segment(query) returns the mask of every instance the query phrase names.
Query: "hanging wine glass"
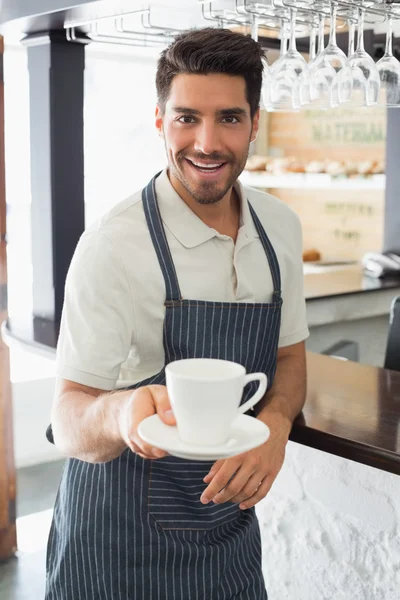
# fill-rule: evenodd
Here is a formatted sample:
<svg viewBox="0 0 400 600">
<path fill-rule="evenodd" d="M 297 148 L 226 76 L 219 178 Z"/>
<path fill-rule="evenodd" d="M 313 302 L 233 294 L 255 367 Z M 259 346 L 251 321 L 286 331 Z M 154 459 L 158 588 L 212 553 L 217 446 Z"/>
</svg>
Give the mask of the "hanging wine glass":
<svg viewBox="0 0 400 600">
<path fill-rule="evenodd" d="M 262 76 L 261 95 L 261 99 L 260 97 L 262 108 L 267 109 L 267 95 L 270 84 L 271 76 L 270 72 L 272 68 L 268 64 L 266 56 L 264 56 L 262 60 L 263 68 Z"/>
<path fill-rule="evenodd" d="M 349 58 L 354 55 L 355 49 L 355 39 L 356 25 L 356 21 L 353 15 L 349 17 L 348 22 L 348 58 Z"/>
<path fill-rule="evenodd" d="M 336 40 L 336 24 L 337 6 L 336 2 L 331 2 L 330 9 L 330 30 L 329 41 L 327 46 L 315 62 L 315 68 L 312 73 L 317 79 L 317 86 L 321 86 L 321 92 L 319 95 L 321 99 L 321 106 L 323 107 L 322 91 L 328 87 L 328 96 L 326 99 L 326 108 L 338 106 L 341 103 L 347 102 L 351 99 L 352 85 L 352 77 L 347 58 L 345 54 L 338 46 Z"/>
<path fill-rule="evenodd" d="M 264 65 L 262 87 L 261 95 L 263 104 L 265 109 L 268 109 L 271 101 L 270 97 L 271 85 L 273 78 L 274 73 L 279 67 L 282 61 L 283 56 L 287 53 L 288 39 L 288 26 L 287 22 L 283 19 L 281 19 L 281 25 L 280 29 L 281 35 L 280 54 L 278 59 L 274 61 L 271 66 L 266 65 L 266 60 L 264 61 Z"/>
<path fill-rule="evenodd" d="M 271 67 L 272 71 L 277 69 L 282 61 L 282 59 L 286 54 L 288 50 L 289 32 L 289 23 L 285 20 L 281 18 L 281 36 L 280 53 L 279 58 L 275 61 Z"/>
<path fill-rule="evenodd" d="M 251 37 L 254 41 L 258 42 L 258 40 L 259 20 L 257 15 L 253 14 L 252 16 L 251 31 Z"/>
<path fill-rule="evenodd" d="M 378 103 L 389 107 L 400 107 L 400 62 L 394 57 L 392 47 L 392 39 L 393 29 L 392 18 L 389 14 L 388 19 L 388 26 L 386 40 L 385 54 L 376 64 L 380 79 L 380 89 Z"/>
<path fill-rule="evenodd" d="M 380 89 L 380 77 L 377 67 L 369 54 L 365 51 L 364 42 L 364 9 L 359 6 L 358 13 L 358 25 L 357 48 L 353 55 L 349 59 L 349 63 L 351 70 L 353 81 L 353 88 L 351 102 L 351 106 L 369 106 L 377 103 Z"/>
<path fill-rule="evenodd" d="M 307 63 L 301 54 L 297 51 L 296 44 L 296 9 L 290 9 L 290 34 L 289 49 L 279 60 L 279 64 L 274 71 L 271 80 L 270 96 L 270 101 L 268 105 L 268 110 L 273 111 L 298 111 L 300 107 L 310 101 L 309 92 L 307 95 L 307 86 L 300 87 L 300 81 L 306 77 Z"/>
<path fill-rule="evenodd" d="M 318 28 L 318 22 L 313 18 L 310 23 L 309 46 L 309 59 L 307 69 L 301 74 L 299 83 L 300 87 L 300 98 L 303 98 L 303 102 L 302 104 L 308 104 L 312 101 L 311 90 L 310 67 L 315 60 L 316 56 L 316 36 Z M 307 98 L 307 102 L 304 101 Z"/>
<path fill-rule="evenodd" d="M 325 62 L 322 69 L 320 59 L 325 47 L 324 41 L 325 27 L 325 18 L 323 13 L 318 13 L 318 52 L 314 59 L 312 59 L 308 66 L 310 82 L 310 94 L 311 98 L 309 108 L 327 109 L 332 106 L 331 98 L 332 94 L 331 87 L 331 82 L 334 78 L 336 74 L 335 69 Z"/>
<path fill-rule="evenodd" d="M 310 25 L 310 30 L 309 53 L 309 60 L 308 65 L 312 64 L 316 57 L 316 46 L 317 38 L 318 26 L 318 22 L 313 19 Z"/>
<path fill-rule="evenodd" d="M 269 66 L 265 55 L 262 60 L 263 70 L 262 76 L 261 97 L 261 101 L 265 109 L 266 107 L 263 101 L 263 89 L 268 86 L 269 76 Z M 251 29 L 251 37 L 254 41 L 258 42 L 259 34 L 259 19 L 257 15 L 253 14 L 252 16 Z"/>
</svg>

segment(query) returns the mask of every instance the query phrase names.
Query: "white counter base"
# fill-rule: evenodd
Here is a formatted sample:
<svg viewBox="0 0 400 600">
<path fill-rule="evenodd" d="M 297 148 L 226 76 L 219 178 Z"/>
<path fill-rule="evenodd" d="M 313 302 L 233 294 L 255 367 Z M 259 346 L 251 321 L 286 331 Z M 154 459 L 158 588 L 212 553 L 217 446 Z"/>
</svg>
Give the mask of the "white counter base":
<svg viewBox="0 0 400 600">
<path fill-rule="evenodd" d="M 256 508 L 262 533 L 264 573 L 269 600 L 400 600 L 400 477 L 300 445 L 289 442 L 284 466 L 269 494 Z"/>
</svg>

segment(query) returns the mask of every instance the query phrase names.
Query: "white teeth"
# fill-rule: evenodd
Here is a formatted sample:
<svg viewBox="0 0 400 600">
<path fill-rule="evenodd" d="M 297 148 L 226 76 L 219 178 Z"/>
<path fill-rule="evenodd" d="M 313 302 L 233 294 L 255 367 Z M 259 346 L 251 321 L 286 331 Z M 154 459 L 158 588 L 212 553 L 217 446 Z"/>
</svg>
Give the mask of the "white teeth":
<svg viewBox="0 0 400 600">
<path fill-rule="evenodd" d="M 212 164 L 204 164 L 193 161 L 191 161 L 194 165 L 200 168 L 210 169 L 219 167 L 224 163 Z"/>
</svg>

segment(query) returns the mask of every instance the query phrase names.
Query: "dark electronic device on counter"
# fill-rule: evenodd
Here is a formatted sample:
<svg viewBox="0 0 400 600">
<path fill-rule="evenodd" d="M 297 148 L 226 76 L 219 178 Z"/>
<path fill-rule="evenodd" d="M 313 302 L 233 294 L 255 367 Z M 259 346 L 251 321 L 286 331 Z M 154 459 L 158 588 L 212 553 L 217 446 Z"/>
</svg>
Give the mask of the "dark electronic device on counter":
<svg viewBox="0 0 400 600">
<path fill-rule="evenodd" d="M 382 253 L 374 252 L 369 252 L 364 255 L 362 262 L 366 274 L 378 278 L 382 278 L 389 275 L 400 275 L 400 256 L 392 252 L 386 252 Z"/>
<path fill-rule="evenodd" d="M 390 324 L 388 337 L 385 357 L 384 368 L 393 370 L 400 371 L 400 295 L 395 297 L 392 303 L 390 311 Z"/>
</svg>

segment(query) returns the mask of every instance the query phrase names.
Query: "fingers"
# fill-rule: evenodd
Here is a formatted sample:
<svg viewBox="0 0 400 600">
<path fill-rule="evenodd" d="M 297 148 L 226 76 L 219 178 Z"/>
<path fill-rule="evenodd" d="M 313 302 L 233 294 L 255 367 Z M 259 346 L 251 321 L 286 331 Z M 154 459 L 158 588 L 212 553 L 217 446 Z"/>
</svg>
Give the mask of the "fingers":
<svg viewBox="0 0 400 600">
<path fill-rule="evenodd" d="M 253 496 L 258 490 L 262 482 L 265 477 L 262 473 L 256 472 L 249 478 L 247 482 L 239 492 L 237 495 L 234 496 L 229 500 L 233 503 L 241 503 L 247 500 Z"/>
<path fill-rule="evenodd" d="M 253 494 L 262 477 L 260 473 L 254 473 L 254 467 L 251 465 L 242 465 L 242 466 L 226 486 L 226 487 L 217 493 L 213 499 L 213 502 L 217 504 L 227 502 L 239 502 L 234 498 L 241 497 L 239 501 L 247 499 L 251 495 Z M 244 492 L 247 488 L 248 493 Z"/>
<path fill-rule="evenodd" d="M 261 488 L 261 483 L 266 478 L 267 470 L 264 461 L 263 453 L 259 451 L 250 451 L 223 461 L 217 461 L 213 466 L 209 473 L 204 479 L 205 483 L 210 483 L 204 491 L 200 499 L 204 505 L 211 501 L 217 504 L 229 501 L 236 503 L 246 501 L 250 498 L 254 498 L 254 494 Z M 268 476 L 267 480 L 273 479 Z"/>
<path fill-rule="evenodd" d="M 169 398 L 166 387 L 161 385 L 152 385 L 147 388 L 150 392 L 152 396 L 156 411 L 159 416 L 166 424 L 171 425 L 176 425 L 176 420 L 172 410 Z"/>
<path fill-rule="evenodd" d="M 220 459 L 222 460 L 217 460 L 212 467 L 209 472 L 203 479 L 204 483 L 209 483 L 215 475 L 218 472 L 225 462 L 225 459 Z"/>
<path fill-rule="evenodd" d="M 155 460 L 159 458 L 162 458 L 168 454 L 165 452 L 156 448 L 149 447 L 149 449 L 144 450 L 140 447 L 132 442 L 130 446 L 131 450 L 140 456 L 141 458 L 146 459 L 151 459 Z M 147 453 L 144 452 L 146 451 Z"/>
<path fill-rule="evenodd" d="M 171 409 L 166 387 L 158 384 L 153 386 L 146 386 L 138 389 L 134 392 L 130 409 L 129 440 L 131 450 L 135 452 L 143 458 L 149 459 L 164 458 L 168 453 L 160 449 L 155 448 L 143 440 L 138 433 L 138 426 L 144 419 L 157 413 L 163 421 L 170 425 L 177 424 L 172 413 L 168 413 Z"/>
<path fill-rule="evenodd" d="M 263 481 L 255 493 L 250 497 L 239 505 L 239 508 L 243 510 L 248 509 L 254 506 L 264 498 L 269 492 L 272 486 L 275 477 L 267 477 Z"/>
<path fill-rule="evenodd" d="M 203 504 L 206 504 L 218 496 L 218 502 L 224 502 L 238 493 L 247 482 L 253 471 L 251 463 L 248 463 L 246 467 L 240 467 L 244 457 L 242 456 L 226 460 L 224 464 L 213 477 L 211 482 L 204 491 L 200 499 Z"/>
</svg>

